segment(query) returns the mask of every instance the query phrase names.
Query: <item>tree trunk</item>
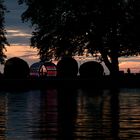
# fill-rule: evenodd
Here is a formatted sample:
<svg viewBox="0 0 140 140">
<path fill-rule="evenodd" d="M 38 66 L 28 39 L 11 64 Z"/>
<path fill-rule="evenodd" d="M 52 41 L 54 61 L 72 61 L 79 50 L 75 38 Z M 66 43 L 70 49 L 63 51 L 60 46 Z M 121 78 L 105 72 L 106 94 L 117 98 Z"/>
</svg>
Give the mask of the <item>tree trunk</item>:
<svg viewBox="0 0 140 140">
<path fill-rule="evenodd" d="M 105 51 L 105 50 L 100 51 L 101 54 L 104 62 L 106 66 L 109 70 L 110 71 L 110 75 L 114 77 L 117 77 L 119 73 L 119 67 L 118 54 L 118 50 L 116 49 L 112 49 L 110 57 L 110 59 L 109 61 L 108 55 Z"/>
<path fill-rule="evenodd" d="M 115 77 L 119 76 L 119 69 L 118 62 L 117 61 L 119 60 L 116 59 L 112 60 L 111 66 L 112 65 L 110 69 L 110 75 L 114 77 L 115 75 Z"/>
<path fill-rule="evenodd" d="M 110 71 L 110 75 L 113 76 L 118 76 L 119 74 L 119 67 L 118 54 L 118 50 L 116 49 L 112 49 L 111 54 L 111 59 L 110 57 L 111 61 L 111 66 L 112 64 Z"/>
</svg>

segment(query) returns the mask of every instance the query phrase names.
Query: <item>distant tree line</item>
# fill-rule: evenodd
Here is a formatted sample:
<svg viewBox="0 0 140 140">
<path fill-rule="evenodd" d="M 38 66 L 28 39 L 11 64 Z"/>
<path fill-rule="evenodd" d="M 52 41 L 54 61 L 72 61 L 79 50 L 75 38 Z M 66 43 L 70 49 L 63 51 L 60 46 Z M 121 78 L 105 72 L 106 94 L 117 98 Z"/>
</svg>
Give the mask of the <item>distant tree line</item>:
<svg viewBox="0 0 140 140">
<path fill-rule="evenodd" d="M 89 53 L 95 57 L 98 57 L 99 61 L 103 61 L 109 70 L 111 75 L 117 75 L 119 71 L 119 63 L 118 58 L 121 56 L 135 56 L 139 55 L 140 51 L 140 0 L 119 0 L 115 1 L 111 0 L 73 0 L 75 1 L 67 0 L 46 0 L 48 1 L 40 0 L 18 0 L 18 4 L 26 4 L 27 8 L 22 15 L 22 19 L 24 22 L 29 21 L 34 28 L 31 39 L 31 46 L 37 48 L 39 51 L 40 59 L 43 61 L 49 60 L 53 58 L 59 59 L 63 56 L 83 55 L 87 49 L 87 54 Z"/>
</svg>

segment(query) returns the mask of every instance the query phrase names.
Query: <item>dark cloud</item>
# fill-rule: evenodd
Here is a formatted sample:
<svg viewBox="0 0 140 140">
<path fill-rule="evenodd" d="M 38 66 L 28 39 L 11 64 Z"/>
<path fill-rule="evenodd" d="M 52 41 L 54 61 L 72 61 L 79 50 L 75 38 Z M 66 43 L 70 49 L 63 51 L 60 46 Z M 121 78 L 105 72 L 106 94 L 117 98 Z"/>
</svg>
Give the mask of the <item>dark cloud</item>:
<svg viewBox="0 0 140 140">
<path fill-rule="evenodd" d="M 14 38 L 16 37 L 11 37 L 9 38 L 8 39 L 9 43 L 13 45 L 17 45 L 21 46 L 30 45 L 30 39 L 28 38 L 23 37 L 25 38 L 21 37 Z"/>
<path fill-rule="evenodd" d="M 7 8 L 7 9 L 9 12 L 5 14 L 5 25 L 7 32 L 7 38 L 9 43 L 12 44 L 19 44 L 23 45 L 27 44 L 27 45 L 31 44 L 29 43 L 30 41 L 30 37 L 28 36 L 31 35 L 32 29 L 29 25 L 29 23 L 23 23 L 21 19 L 21 14 L 26 10 L 26 6 L 24 5 L 18 5 L 17 0 L 5 0 L 5 4 Z M 11 30 L 20 31 L 21 34 L 27 34 L 24 36 L 19 36 L 21 35 L 17 36 L 19 35 L 16 36 L 10 32 L 8 31 Z M 27 35 L 28 33 L 29 35 Z"/>
</svg>

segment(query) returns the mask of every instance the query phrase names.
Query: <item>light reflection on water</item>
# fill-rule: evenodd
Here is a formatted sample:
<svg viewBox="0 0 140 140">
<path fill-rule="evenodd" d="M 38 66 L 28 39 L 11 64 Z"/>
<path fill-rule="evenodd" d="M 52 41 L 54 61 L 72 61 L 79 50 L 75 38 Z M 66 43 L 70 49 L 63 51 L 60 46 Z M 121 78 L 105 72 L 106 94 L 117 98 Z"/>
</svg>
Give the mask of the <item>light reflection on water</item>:
<svg viewBox="0 0 140 140">
<path fill-rule="evenodd" d="M 140 89 L 119 89 L 103 90 L 71 89 L 47 89 L 45 90 L 17 91 L 8 92 L 4 91 L 0 91 L 0 140 L 58 140 L 64 140 L 68 139 L 73 140 L 119 140 L 129 140 L 127 139 L 140 140 Z"/>
</svg>

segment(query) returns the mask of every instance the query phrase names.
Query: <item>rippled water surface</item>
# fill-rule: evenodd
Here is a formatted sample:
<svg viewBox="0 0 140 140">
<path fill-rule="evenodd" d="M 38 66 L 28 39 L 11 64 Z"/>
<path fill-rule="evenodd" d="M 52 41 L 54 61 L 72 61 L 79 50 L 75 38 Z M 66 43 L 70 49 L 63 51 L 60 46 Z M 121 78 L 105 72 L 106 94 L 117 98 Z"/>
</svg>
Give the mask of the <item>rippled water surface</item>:
<svg viewBox="0 0 140 140">
<path fill-rule="evenodd" d="M 105 90 L 101 90 L 73 89 L 47 89 L 45 90 L 14 91 L 7 92 L 2 90 L 0 93 L 0 140 L 120 140 L 140 140 L 140 89 L 119 89 Z"/>
</svg>

